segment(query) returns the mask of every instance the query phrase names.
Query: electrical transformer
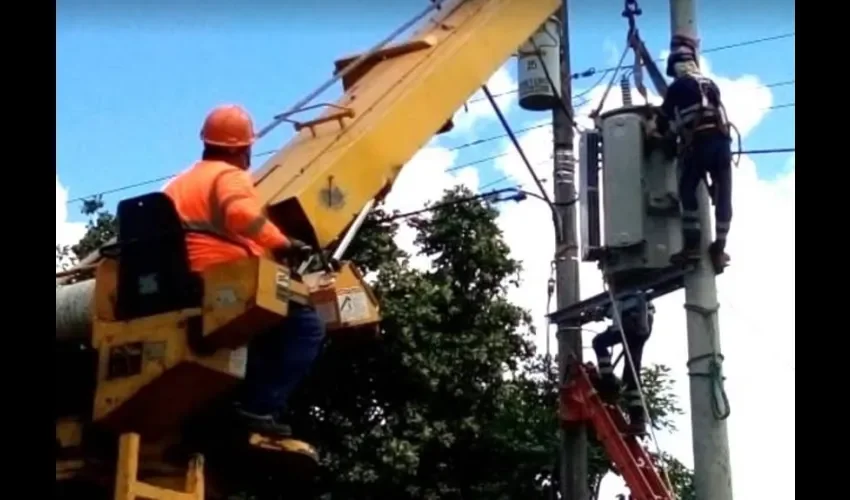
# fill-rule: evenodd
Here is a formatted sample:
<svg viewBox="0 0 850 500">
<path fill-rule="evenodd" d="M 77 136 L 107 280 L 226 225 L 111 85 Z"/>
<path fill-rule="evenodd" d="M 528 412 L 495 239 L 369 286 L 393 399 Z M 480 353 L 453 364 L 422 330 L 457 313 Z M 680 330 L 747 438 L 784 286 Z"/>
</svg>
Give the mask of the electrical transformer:
<svg viewBox="0 0 850 500">
<path fill-rule="evenodd" d="M 598 261 L 605 275 L 617 281 L 630 281 L 670 266 L 670 256 L 682 248 L 681 224 L 675 160 L 645 137 L 646 122 L 654 113 L 653 107 L 644 106 L 629 106 L 603 113 L 600 118 L 601 129 L 582 132 L 580 151 L 581 166 L 580 179 L 582 259 L 586 261 Z"/>
<path fill-rule="evenodd" d="M 561 75 L 560 68 L 560 46 L 562 29 L 560 20 L 553 16 L 536 31 L 534 35 L 518 49 L 518 68 L 519 104 L 521 108 L 530 111 L 544 111 L 551 110 L 557 107 L 560 93 Z M 550 85 L 550 79 L 554 87 Z"/>
</svg>

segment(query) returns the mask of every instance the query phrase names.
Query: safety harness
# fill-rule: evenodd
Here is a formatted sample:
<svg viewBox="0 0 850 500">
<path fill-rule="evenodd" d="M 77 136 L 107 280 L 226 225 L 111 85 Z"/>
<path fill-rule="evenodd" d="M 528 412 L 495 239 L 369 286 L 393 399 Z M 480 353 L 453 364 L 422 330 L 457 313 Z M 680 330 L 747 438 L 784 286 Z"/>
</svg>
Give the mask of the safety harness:
<svg viewBox="0 0 850 500">
<path fill-rule="evenodd" d="M 671 127 L 681 138 L 679 145 L 679 156 L 681 157 L 687 154 L 697 133 L 712 130 L 718 130 L 731 141 L 730 123 L 724 106 L 719 98 L 719 90 L 713 81 L 699 74 L 687 74 L 679 78 L 691 78 L 697 82 L 700 94 L 700 101 L 688 107 L 680 109 L 676 107 L 674 111 L 675 115 L 671 123 Z M 715 203 L 715 190 L 706 173 L 702 178 L 708 190 L 711 201 Z"/>
<path fill-rule="evenodd" d="M 218 194 L 218 185 L 222 177 L 229 171 L 221 171 L 213 179 L 208 197 L 209 219 L 191 220 L 181 220 L 185 232 L 190 233 L 201 234 L 212 237 L 218 240 L 238 247 L 245 252 L 247 256 L 253 255 L 248 245 L 231 236 L 227 229 L 225 218 L 228 205 L 237 200 L 233 197 L 220 200 Z M 260 232 L 267 220 L 263 215 L 254 220 L 240 235 L 249 238 Z"/>
<path fill-rule="evenodd" d="M 691 78 L 697 82 L 700 93 L 700 101 L 693 105 L 680 109 L 676 108 L 674 117 L 671 123 L 673 130 L 680 134 L 683 140 L 683 145 L 690 145 L 694 135 L 698 132 L 713 129 L 717 129 L 725 135 L 730 137 L 729 123 L 725 109 L 719 98 L 719 91 L 714 83 L 709 79 L 699 74 L 688 74 L 681 78 Z"/>
</svg>

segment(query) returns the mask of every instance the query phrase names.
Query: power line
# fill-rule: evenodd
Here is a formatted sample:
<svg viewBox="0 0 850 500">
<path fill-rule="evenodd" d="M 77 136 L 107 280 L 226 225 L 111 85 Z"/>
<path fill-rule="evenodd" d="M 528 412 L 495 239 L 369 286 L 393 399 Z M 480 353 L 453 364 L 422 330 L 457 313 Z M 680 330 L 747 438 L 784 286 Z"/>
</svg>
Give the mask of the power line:
<svg viewBox="0 0 850 500">
<path fill-rule="evenodd" d="M 493 161 L 511 155 L 512 150 L 482 158 L 449 168 L 445 172 L 452 172 L 473 166 Z M 794 152 L 794 148 L 771 148 L 773 149 L 749 150 L 737 152 L 737 154 L 745 154 L 752 155 L 790 152 Z M 770 106 L 762 110 L 769 110 L 782 109 L 791 107 L 795 107 L 795 102 Z M 551 127 L 551 123 L 544 123 L 516 131 L 518 133 L 525 132 L 546 127 Z M 495 140 L 506 137 L 506 133 L 501 135 L 490 137 L 480 140 L 482 142 Z M 455 148 L 467 147 L 467 144 L 463 144 Z M 479 143 L 477 141 L 473 141 L 470 145 Z"/>
<path fill-rule="evenodd" d="M 784 34 L 761 38 L 720 46 L 707 49 L 700 51 L 703 53 L 708 53 L 732 49 L 762 43 L 795 37 L 795 32 L 791 32 Z"/>
<path fill-rule="evenodd" d="M 177 176 L 177 174 L 170 175 L 106 190 L 96 193 L 67 200 L 67 204 L 88 200 L 119 192 L 169 180 Z M 482 158 L 459 165 L 451 167 L 445 170 L 446 173 L 458 171 L 473 166 L 486 163 L 508 156 L 511 152 L 510 151 Z M 456 146 L 448 149 L 451 151 L 457 150 L 504 138 L 508 134 L 500 134 Z M 795 148 L 775 148 L 773 149 L 743 151 L 737 154 L 762 154 L 786 152 L 793 152 Z M 547 127 L 551 127 L 551 123 L 544 123 L 517 130 L 517 134 L 523 133 Z M 763 109 L 769 110 L 780 109 L 795 107 L 795 102 L 771 106 Z"/>
<path fill-rule="evenodd" d="M 471 196 L 445 202 L 439 203 L 416 210 L 408 212 L 397 214 L 379 219 L 380 223 L 388 222 L 411 217 L 434 211 L 443 208 L 480 200 L 488 200 L 492 203 L 499 203 L 509 201 L 524 201 L 526 195 L 532 194 L 523 191 L 518 184 L 517 186 L 508 187 L 477 194 Z M 510 194 L 511 196 L 504 198 L 500 198 L 500 195 Z"/>
<path fill-rule="evenodd" d="M 762 38 L 746 40 L 741 42 L 700 50 L 701 54 L 717 52 L 739 48 L 784 39 L 795 37 L 795 32 L 788 33 Z M 618 67 L 614 66 L 603 70 L 605 73 L 615 71 Z M 664 62 L 665 58 L 656 58 L 654 62 Z M 643 67 L 646 63 L 641 63 Z"/>
<path fill-rule="evenodd" d="M 526 200 L 528 196 L 550 203 L 545 197 L 539 194 L 524 190 L 522 184 L 516 184 L 512 186 L 493 190 L 486 192 L 480 192 L 488 187 L 509 179 L 509 174 L 490 182 L 479 188 L 479 193 L 471 196 L 445 202 L 439 203 L 416 210 L 408 212 L 397 214 L 379 219 L 378 222 L 382 223 L 411 217 L 434 211 L 442 208 L 479 200 L 487 200 L 491 203 L 501 203 L 509 201 L 521 202 Z M 567 205 L 579 202 L 578 198 L 559 205 Z M 511 194 L 501 199 L 500 195 Z"/>
<path fill-rule="evenodd" d="M 526 196 L 532 196 L 547 201 L 535 193 L 528 192 L 521 189 L 521 185 L 518 184 L 510 187 L 497 189 L 467 197 L 436 204 L 412 211 L 393 215 L 381 219 L 377 222 L 383 223 L 403 219 L 430 212 L 447 207 L 479 200 L 489 199 L 490 203 L 500 203 L 510 201 L 523 202 Z M 746 150 L 734 153 L 735 154 L 746 154 L 750 155 L 761 154 L 788 153 L 795 152 L 795 147 L 789 148 L 778 148 Z M 510 178 L 510 175 L 506 174 L 480 187 L 480 191 L 498 184 Z M 509 193 L 513 195 L 504 199 L 498 196 Z M 538 165 L 545 162 L 538 162 Z"/>
<path fill-rule="evenodd" d="M 511 175 L 506 174 L 505 175 L 487 183 L 479 188 L 482 189 L 482 190 L 493 186 L 510 179 Z"/>
<path fill-rule="evenodd" d="M 770 154 L 791 153 L 795 153 L 795 147 L 791 147 L 787 148 L 774 148 L 762 149 L 744 150 L 736 152 L 733 152 L 733 155 L 751 155 Z"/>
<path fill-rule="evenodd" d="M 780 154 L 795 153 L 796 149 L 795 147 L 791 147 L 787 148 L 773 148 L 759 149 L 745 150 L 733 152 L 733 155 L 751 155 L 774 154 Z M 510 179 L 512 175 L 505 174 L 481 186 L 481 190 L 492 187 Z M 548 164 L 551 159 L 550 157 L 549 159 L 539 162 L 534 165 L 535 167 L 544 164 Z M 507 156 L 508 153 L 497 156 L 500 157 Z"/>
<path fill-rule="evenodd" d="M 156 183 L 168 181 L 179 174 L 169 175 L 105 190 L 100 192 L 67 200 L 67 204 L 79 202 Z M 507 134 L 500 134 L 450 147 L 448 151 L 456 151 L 507 137 Z M 508 155 L 504 153 L 484 158 L 447 169 L 446 172 L 452 172 L 478 164 L 485 163 Z M 550 127 L 552 123 L 544 123 L 516 130 L 516 134 L 522 134 L 541 128 Z M 762 85 L 767 88 L 773 88 L 791 85 L 795 85 L 795 79 L 788 80 Z M 264 157 L 277 153 L 280 149 L 274 149 L 252 154 L 253 158 Z M 796 106 L 794 102 L 771 106 L 763 109 L 768 110 L 782 109 Z M 741 44 L 725 46 L 717 49 L 735 48 Z M 492 95 L 497 97 L 506 93 Z M 760 39 L 755 42 L 763 41 L 769 39 Z"/>
<path fill-rule="evenodd" d="M 768 37 L 753 39 L 727 45 L 709 48 L 701 51 L 702 54 L 729 50 L 789 38 L 795 37 L 795 32 L 782 34 Z M 587 93 L 598 85 L 605 78 L 607 74 L 618 69 L 617 65 L 600 70 L 598 70 L 594 67 L 589 68 L 581 72 L 574 73 L 570 76 L 574 80 L 586 78 L 599 74 L 600 76 L 599 82 L 590 87 L 590 89 L 572 98 L 575 99 Z M 497 98 L 518 93 L 518 89 L 514 89 L 503 92 L 493 95 Z M 483 97 L 468 100 L 467 103 L 477 102 L 487 100 Z M 654 62 L 663 62 L 664 58 L 657 58 Z M 642 61 L 641 66 L 646 66 Z"/>
<path fill-rule="evenodd" d="M 448 148 L 449 151 L 456 151 L 478 145 L 505 138 L 508 134 L 500 134 L 482 139 L 478 139 Z M 543 123 L 534 125 L 513 131 L 518 134 L 522 134 L 541 128 L 553 126 L 551 123 Z M 797 80 L 787 80 L 780 82 L 771 83 L 761 86 L 767 88 L 771 88 L 782 87 L 796 84 Z M 572 98 L 574 100 L 580 99 L 591 92 L 595 88 L 604 80 L 604 75 L 603 78 L 599 79 L 590 89 L 580 93 Z M 266 156 L 276 153 L 277 149 L 266 151 L 260 153 L 256 153 L 253 157 Z M 779 109 L 793 106 L 794 102 L 771 107 L 766 109 Z M 493 97 L 498 97 L 507 93 L 503 93 L 499 94 L 493 94 Z M 578 105 L 586 103 L 586 100 Z"/>
<path fill-rule="evenodd" d="M 507 137 L 507 134 L 500 134 L 468 142 L 448 148 L 449 151 L 454 151 L 467 148 Z M 548 122 L 516 130 L 515 133 L 519 134 L 546 127 L 551 127 L 551 123 Z M 763 85 L 766 88 L 774 88 L 791 85 L 795 85 L 795 79 Z M 788 104 L 775 105 L 765 109 L 769 110 L 776 109 L 780 109 L 788 107 L 793 107 L 796 103 L 786 103 Z M 588 93 L 589 91 L 581 93 L 582 95 Z M 577 96 L 572 99 L 578 98 L 580 96 Z"/>
<path fill-rule="evenodd" d="M 477 160 L 452 167 L 446 170 L 446 172 L 453 172 L 476 165 L 493 161 L 497 159 L 506 157 L 512 154 L 513 150 L 490 156 Z M 786 148 L 774 148 L 762 149 L 744 150 L 732 153 L 736 155 L 754 155 L 769 154 L 790 153 L 795 152 L 795 147 L 790 147 Z"/>
<path fill-rule="evenodd" d="M 100 197 L 104 195 L 111 194 L 135 188 L 140 187 L 159 182 L 163 182 L 176 177 L 177 174 L 172 174 L 170 175 L 148 180 L 103 191 L 86 196 L 78 197 L 67 201 L 68 204 L 92 199 Z"/>
<path fill-rule="evenodd" d="M 604 82 L 606 76 L 608 72 L 606 71 L 601 74 L 598 80 L 584 91 L 573 97 L 573 99 L 577 99 L 581 98 L 585 96 L 591 92 L 597 87 Z"/>
<path fill-rule="evenodd" d="M 507 134 L 500 134 L 462 144 L 448 148 L 449 151 L 455 151 L 482 144 L 507 137 Z M 533 130 L 552 126 L 547 122 L 513 131 L 518 134 L 529 132 Z"/>
<path fill-rule="evenodd" d="M 793 103 L 789 103 L 772 106 L 768 108 L 765 109 L 769 110 L 784 109 L 786 108 L 795 107 L 795 103 L 791 102 Z"/>
</svg>

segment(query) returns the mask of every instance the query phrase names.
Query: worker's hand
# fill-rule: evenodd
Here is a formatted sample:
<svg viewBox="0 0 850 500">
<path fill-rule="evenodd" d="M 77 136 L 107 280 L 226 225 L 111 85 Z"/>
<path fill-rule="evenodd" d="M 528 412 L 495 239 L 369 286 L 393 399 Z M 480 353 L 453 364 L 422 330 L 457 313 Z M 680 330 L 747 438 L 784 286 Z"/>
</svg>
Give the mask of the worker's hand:
<svg viewBox="0 0 850 500">
<path fill-rule="evenodd" d="M 290 238 L 289 253 L 294 256 L 300 259 L 305 259 L 309 257 L 313 252 L 313 248 L 306 243 L 300 240 L 294 238 Z"/>
<path fill-rule="evenodd" d="M 304 242 L 294 238 L 289 238 L 287 245 L 274 251 L 274 255 L 275 259 L 281 261 L 291 259 L 303 260 L 309 257 L 313 252 L 313 248 Z"/>
<path fill-rule="evenodd" d="M 289 238 L 289 247 L 295 251 L 301 252 L 306 250 L 312 251 L 312 247 L 306 243 L 300 240 L 293 238 Z"/>
</svg>

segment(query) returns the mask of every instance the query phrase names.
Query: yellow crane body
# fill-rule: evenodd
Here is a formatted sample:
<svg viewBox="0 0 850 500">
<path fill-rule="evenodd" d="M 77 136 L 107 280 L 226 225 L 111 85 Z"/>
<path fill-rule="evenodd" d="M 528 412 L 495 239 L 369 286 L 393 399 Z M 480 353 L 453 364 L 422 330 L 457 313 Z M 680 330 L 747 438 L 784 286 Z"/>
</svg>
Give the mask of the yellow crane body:
<svg viewBox="0 0 850 500">
<path fill-rule="evenodd" d="M 135 432 L 150 438 L 173 432 L 188 415 L 232 387 L 244 377 L 247 358 L 246 345 L 254 333 L 265 331 L 279 323 L 286 314 L 291 303 L 312 304 L 326 315 L 328 329 L 332 332 L 374 328 L 379 321 L 377 302 L 371 290 L 360 288 L 362 277 L 350 263 L 344 263 L 327 284 L 318 282 L 326 278 L 325 273 L 316 273 L 301 281 L 293 279 L 287 266 L 262 258 L 249 258 L 212 266 L 199 275 L 204 289 L 197 306 L 126 321 L 116 318 L 117 260 L 103 260 L 96 271 L 93 310 L 92 346 L 97 352 L 98 365 L 92 419 L 118 432 Z M 359 292 L 367 299 L 359 316 L 348 318 L 339 310 L 343 299 Z"/>
<path fill-rule="evenodd" d="M 248 344 L 253 336 L 280 322 L 294 302 L 314 306 L 332 335 L 377 334 L 380 312 L 378 301 L 354 263 L 342 261 L 331 268 L 299 275 L 300 268 L 263 258 L 250 258 L 218 265 L 196 274 L 189 270 L 183 244 L 184 233 L 163 237 L 179 221 L 165 194 L 156 193 L 120 202 L 118 209 L 119 241 L 101 249 L 92 279 L 57 289 L 57 408 L 56 415 L 57 481 L 108 484 L 118 500 L 138 498 L 218 498 L 216 478 L 227 476 L 228 468 L 257 469 L 267 475 L 286 470 L 302 476 L 317 466 L 315 450 L 297 440 L 275 440 L 254 434 L 231 441 L 226 422 L 210 426 L 198 422 L 197 416 L 215 406 L 244 376 Z M 388 193 L 401 169 L 433 135 L 450 129 L 453 113 L 560 7 L 560 0 L 447 0 L 405 42 L 377 50 L 364 59 L 352 56 L 336 61 L 336 72 L 343 72 L 344 95 L 316 118 L 295 123 L 296 136 L 255 173 L 255 184 L 272 220 L 286 233 L 329 251 L 338 244 L 363 210 Z M 204 470 L 204 461 L 195 456 L 199 442 L 231 460 L 213 474 Z M 167 286 L 157 287 L 151 275 L 162 277 Z M 264 471 L 271 462 L 275 472 Z"/>
</svg>

